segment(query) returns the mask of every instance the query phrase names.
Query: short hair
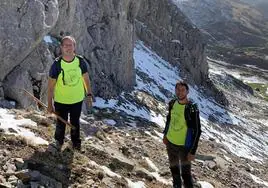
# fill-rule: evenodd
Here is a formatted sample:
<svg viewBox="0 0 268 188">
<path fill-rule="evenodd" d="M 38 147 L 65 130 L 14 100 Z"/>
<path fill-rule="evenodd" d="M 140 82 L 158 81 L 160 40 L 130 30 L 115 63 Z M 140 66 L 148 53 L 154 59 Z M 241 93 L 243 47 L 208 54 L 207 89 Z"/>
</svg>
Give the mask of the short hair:
<svg viewBox="0 0 268 188">
<path fill-rule="evenodd" d="M 69 35 L 70 36 L 64 36 L 61 40 L 61 46 L 63 44 L 64 40 L 68 39 L 72 41 L 74 45 L 75 46 L 76 46 L 76 42 L 74 38 L 75 37 L 73 37 Z"/>
<path fill-rule="evenodd" d="M 189 88 L 188 84 L 184 81 L 178 81 L 176 84 L 175 88 L 179 87 L 180 86 L 184 86 L 188 92 Z"/>
</svg>

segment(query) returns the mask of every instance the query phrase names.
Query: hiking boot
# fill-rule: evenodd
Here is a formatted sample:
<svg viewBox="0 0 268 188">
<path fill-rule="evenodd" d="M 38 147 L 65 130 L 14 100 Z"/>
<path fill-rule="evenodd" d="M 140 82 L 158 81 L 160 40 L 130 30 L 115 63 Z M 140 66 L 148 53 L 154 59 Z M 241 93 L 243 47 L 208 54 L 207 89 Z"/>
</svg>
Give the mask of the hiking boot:
<svg viewBox="0 0 268 188">
<path fill-rule="evenodd" d="M 51 152 L 55 151 L 60 152 L 62 147 L 62 144 L 59 143 L 59 141 L 55 140 L 53 142 L 49 144 L 48 149 L 48 151 L 52 151 Z"/>
<path fill-rule="evenodd" d="M 81 144 L 80 143 L 78 144 L 73 144 L 73 149 L 76 150 L 81 151 Z"/>
<path fill-rule="evenodd" d="M 200 183 L 196 182 L 194 184 L 193 182 L 193 187 L 196 188 L 202 188 L 202 185 Z"/>
</svg>

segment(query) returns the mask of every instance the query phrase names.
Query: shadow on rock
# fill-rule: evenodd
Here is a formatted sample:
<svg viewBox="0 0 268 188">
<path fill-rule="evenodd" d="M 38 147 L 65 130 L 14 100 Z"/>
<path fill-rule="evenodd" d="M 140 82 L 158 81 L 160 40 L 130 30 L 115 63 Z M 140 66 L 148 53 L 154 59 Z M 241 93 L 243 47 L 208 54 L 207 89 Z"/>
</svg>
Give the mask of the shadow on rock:
<svg viewBox="0 0 268 188">
<path fill-rule="evenodd" d="M 52 153 L 46 150 L 47 151 L 36 150 L 33 154 L 33 155 L 26 159 L 24 159 L 26 166 L 27 164 L 27 169 L 29 169 L 30 178 L 28 180 L 27 184 L 31 184 L 31 187 L 35 186 L 37 187 L 42 186 L 52 188 L 68 187 L 70 183 L 69 181 L 71 173 L 71 168 L 73 161 L 74 151 L 71 149 L 67 147 L 62 152 Z M 25 180 L 24 183 L 25 185 Z"/>
</svg>

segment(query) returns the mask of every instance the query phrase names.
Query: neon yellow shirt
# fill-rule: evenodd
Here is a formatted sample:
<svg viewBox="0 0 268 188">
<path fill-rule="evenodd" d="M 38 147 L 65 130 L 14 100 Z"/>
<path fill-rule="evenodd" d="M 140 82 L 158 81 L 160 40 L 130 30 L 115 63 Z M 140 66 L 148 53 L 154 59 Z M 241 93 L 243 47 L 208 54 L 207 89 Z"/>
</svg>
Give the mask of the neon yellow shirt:
<svg viewBox="0 0 268 188">
<path fill-rule="evenodd" d="M 176 145 L 185 145 L 185 141 L 187 132 L 187 126 L 184 114 L 185 106 L 185 105 L 180 104 L 176 101 L 173 106 L 172 110 L 171 111 L 171 116 L 169 128 L 167 134 L 167 139 L 172 143 Z"/>
<path fill-rule="evenodd" d="M 67 62 L 62 59 L 60 63 L 61 63 L 61 68 L 63 69 L 59 75 L 56 84 L 54 92 L 54 100 L 57 102 L 64 104 L 73 104 L 79 102 L 80 102 L 84 99 L 85 95 L 85 91 L 83 82 L 82 73 L 80 66 L 79 60 L 76 56 L 72 62 Z"/>
</svg>

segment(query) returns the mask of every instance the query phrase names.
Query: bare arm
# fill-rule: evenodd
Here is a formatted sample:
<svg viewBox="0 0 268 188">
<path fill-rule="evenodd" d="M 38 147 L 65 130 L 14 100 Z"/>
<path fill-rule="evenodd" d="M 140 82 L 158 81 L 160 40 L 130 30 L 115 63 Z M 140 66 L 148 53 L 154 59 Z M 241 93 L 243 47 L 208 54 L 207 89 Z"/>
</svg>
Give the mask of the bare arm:
<svg viewBox="0 0 268 188">
<path fill-rule="evenodd" d="M 83 78 L 85 87 L 87 94 L 92 94 L 91 85 L 89 78 L 89 76 L 87 72 L 83 74 Z"/>
<path fill-rule="evenodd" d="M 56 79 L 53 79 L 49 77 L 48 82 L 48 96 L 47 94 L 48 98 L 48 107 L 47 111 L 50 112 L 50 113 L 54 111 L 53 108 L 53 103 L 52 105 L 54 94 L 54 90 L 56 83 Z"/>
<path fill-rule="evenodd" d="M 92 94 L 91 85 L 88 73 L 87 72 L 83 74 L 84 85 L 86 90 L 87 100 L 89 108 L 90 107 L 92 106 L 92 101 L 93 103 L 92 98 Z"/>
</svg>

